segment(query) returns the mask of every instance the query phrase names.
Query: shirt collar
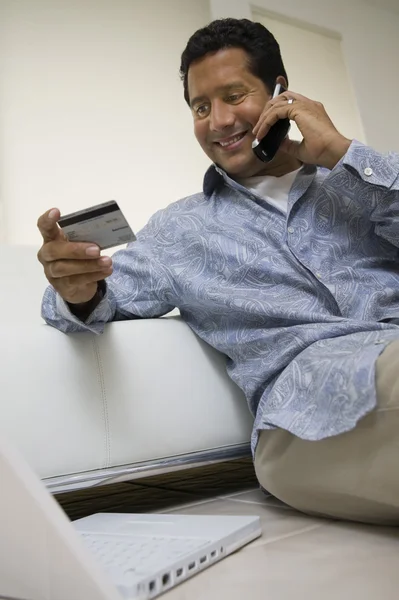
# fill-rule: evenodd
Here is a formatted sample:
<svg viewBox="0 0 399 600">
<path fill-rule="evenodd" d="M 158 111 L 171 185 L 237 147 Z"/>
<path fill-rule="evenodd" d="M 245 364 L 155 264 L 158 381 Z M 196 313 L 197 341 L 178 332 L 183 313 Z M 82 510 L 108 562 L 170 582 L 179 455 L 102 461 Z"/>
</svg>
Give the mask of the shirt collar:
<svg viewBox="0 0 399 600">
<path fill-rule="evenodd" d="M 228 176 L 226 172 L 215 164 L 212 164 L 208 169 L 205 174 L 203 182 L 203 191 L 205 196 L 209 197 L 212 195 L 216 188 L 224 182 L 228 182 L 233 183 L 233 180 Z M 302 175 L 310 175 L 315 173 L 317 169 L 317 166 L 304 164 L 301 171 Z"/>
<path fill-rule="evenodd" d="M 203 191 L 205 196 L 210 197 L 218 186 L 221 184 L 224 179 L 223 173 L 224 173 L 221 169 L 214 164 L 212 164 L 207 170 L 204 177 L 203 184 Z"/>
</svg>

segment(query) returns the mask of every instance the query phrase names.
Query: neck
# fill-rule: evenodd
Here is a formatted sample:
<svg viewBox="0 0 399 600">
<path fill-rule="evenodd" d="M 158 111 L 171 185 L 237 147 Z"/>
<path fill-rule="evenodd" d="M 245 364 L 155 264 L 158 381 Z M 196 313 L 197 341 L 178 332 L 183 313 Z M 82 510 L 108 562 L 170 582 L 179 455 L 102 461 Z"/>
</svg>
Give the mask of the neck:
<svg viewBox="0 0 399 600">
<path fill-rule="evenodd" d="M 258 176 L 267 175 L 276 177 L 280 177 L 298 169 L 303 165 L 299 160 L 294 157 L 282 152 L 278 152 L 271 162 L 264 165 L 264 168 L 259 171 L 256 175 Z"/>
</svg>

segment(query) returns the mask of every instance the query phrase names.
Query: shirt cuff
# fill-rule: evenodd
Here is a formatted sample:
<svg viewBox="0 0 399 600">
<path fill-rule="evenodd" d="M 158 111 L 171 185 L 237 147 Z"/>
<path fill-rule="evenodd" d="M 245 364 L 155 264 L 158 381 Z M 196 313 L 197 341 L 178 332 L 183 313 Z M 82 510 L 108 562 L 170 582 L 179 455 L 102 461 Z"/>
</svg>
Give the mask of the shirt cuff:
<svg viewBox="0 0 399 600">
<path fill-rule="evenodd" d="M 85 321 L 80 320 L 77 316 L 72 313 L 68 305 L 62 297 L 56 292 L 56 309 L 59 315 L 66 320 L 81 325 L 88 326 L 88 329 L 92 329 L 89 326 L 94 323 L 105 323 L 111 320 L 111 314 L 112 312 L 109 303 L 107 291 L 101 301 Z"/>
<path fill-rule="evenodd" d="M 399 176 L 399 155 L 393 153 L 383 154 L 378 152 L 356 140 L 353 140 L 347 152 L 341 161 L 344 167 L 353 172 L 354 171 L 364 182 L 390 189 Z"/>
</svg>

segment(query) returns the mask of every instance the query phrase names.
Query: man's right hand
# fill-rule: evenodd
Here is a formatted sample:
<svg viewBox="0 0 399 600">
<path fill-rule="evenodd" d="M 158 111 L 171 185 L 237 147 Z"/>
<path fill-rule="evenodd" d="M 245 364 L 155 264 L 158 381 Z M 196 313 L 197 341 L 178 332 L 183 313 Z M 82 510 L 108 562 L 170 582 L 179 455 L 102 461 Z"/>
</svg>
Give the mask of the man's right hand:
<svg viewBox="0 0 399 600">
<path fill-rule="evenodd" d="M 112 273 L 112 260 L 108 257 L 100 257 L 100 250 L 98 246 L 88 243 L 77 243 L 69 241 L 57 223 L 60 217 L 60 210 L 52 209 L 42 215 L 38 220 L 37 225 L 43 238 L 43 244 L 38 253 L 38 259 L 43 266 L 46 277 L 50 283 L 65 301 L 71 304 L 82 304 L 91 301 L 96 294 L 98 287 L 98 282 L 103 280 Z"/>
</svg>

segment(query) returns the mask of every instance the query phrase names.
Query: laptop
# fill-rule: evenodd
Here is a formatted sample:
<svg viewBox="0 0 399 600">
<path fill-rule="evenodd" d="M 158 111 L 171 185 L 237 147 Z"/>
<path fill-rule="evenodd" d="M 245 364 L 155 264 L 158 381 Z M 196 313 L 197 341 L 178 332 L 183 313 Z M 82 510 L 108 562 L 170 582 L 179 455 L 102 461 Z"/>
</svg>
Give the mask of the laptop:
<svg viewBox="0 0 399 600">
<path fill-rule="evenodd" d="M 156 514 L 125 514 L 101 513 L 71 522 L 40 480 L 12 445 L 1 437 L 0 442 L 0 598 L 16 600 L 97 600 L 152 599 L 214 564 L 261 535 L 260 518 L 251 516 L 215 516 Z"/>
</svg>

